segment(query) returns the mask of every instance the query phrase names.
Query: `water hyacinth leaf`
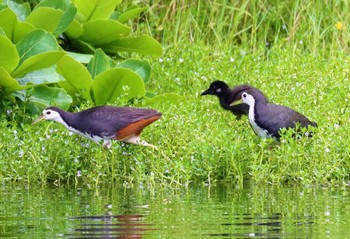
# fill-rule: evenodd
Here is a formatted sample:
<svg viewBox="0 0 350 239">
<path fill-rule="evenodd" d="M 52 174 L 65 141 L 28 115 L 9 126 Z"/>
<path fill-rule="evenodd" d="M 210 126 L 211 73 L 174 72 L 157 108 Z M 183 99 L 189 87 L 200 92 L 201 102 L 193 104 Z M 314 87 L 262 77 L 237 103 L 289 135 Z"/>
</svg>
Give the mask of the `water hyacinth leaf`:
<svg viewBox="0 0 350 239">
<path fill-rule="evenodd" d="M 128 52 L 135 52 L 140 53 L 146 55 L 161 55 L 162 51 L 162 47 L 161 44 L 151 37 L 147 35 L 143 35 L 139 37 L 130 37 L 122 38 L 108 44 L 106 44 L 100 47 L 104 50 L 104 51 L 109 53 Z"/>
<path fill-rule="evenodd" d="M 2 28 L 6 35 L 13 43 L 17 43 L 18 42 L 25 36 L 30 32 L 35 30 L 35 27 L 28 23 L 24 22 L 19 22 L 16 15 L 11 9 L 7 8 L 6 8 L 0 11 L 0 28 Z"/>
<path fill-rule="evenodd" d="M 46 52 L 51 51 L 58 51 L 59 47 L 57 42 L 55 38 L 52 34 L 47 32 L 43 30 L 35 30 L 23 38 L 16 46 L 18 52 L 20 57 L 20 63 L 18 64 L 21 64 L 27 59 L 35 55 Z"/>
<path fill-rule="evenodd" d="M 16 79 L 20 85 L 25 86 L 35 85 L 46 84 L 56 83 L 64 80 L 64 79 L 61 75 L 56 72 L 56 68 L 57 67 L 53 66 L 52 67 L 30 72 L 23 77 L 21 78 L 16 78 Z"/>
<path fill-rule="evenodd" d="M 94 1 L 78 0 L 74 0 L 74 3 L 78 11 L 77 16 L 76 15 L 77 20 L 83 23 L 91 20 L 98 19 L 108 18 L 114 11 L 116 7 L 120 4 L 121 0 L 104 0 Z"/>
<path fill-rule="evenodd" d="M 108 102 L 114 102 L 119 98 L 123 99 L 127 101 L 132 99 L 136 97 L 143 97 L 145 94 L 145 88 L 144 83 L 140 76 L 132 71 L 128 69 L 122 68 L 113 68 L 102 73 L 97 76 L 96 77 L 92 84 L 92 90 L 93 98 L 97 106 L 98 105 L 102 105 Z"/>
<path fill-rule="evenodd" d="M 130 60 L 126 60 L 122 62 L 117 66 L 123 68 L 128 68 L 132 70 L 140 76 L 143 80 L 145 84 L 149 81 L 150 76 L 151 72 L 151 67 L 147 61 L 144 61 L 131 59 Z"/>
<path fill-rule="evenodd" d="M 35 103 L 40 105 L 44 108 L 50 106 L 57 106 L 63 109 L 68 109 L 68 108 L 72 102 L 72 100 L 71 96 L 66 93 L 64 89 L 56 87 L 49 87 L 44 85 L 40 85 L 33 88 L 33 91 L 31 95 L 28 100 Z"/>
<path fill-rule="evenodd" d="M 10 73 L 14 69 L 15 69 L 19 62 L 19 56 L 16 49 L 15 45 L 6 37 L 6 35 L 1 34 L 0 37 L 0 53 L 1 51 L 0 58 L 0 67 L 1 67 Z M 1 27 L 0 29 L 1 31 Z"/>
<path fill-rule="evenodd" d="M 29 3 L 25 3 L 21 4 L 14 2 L 16 1 L 7 0 L 2 1 L 15 13 L 20 21 L 24 21 L 28 15 L 29 15 L 31 11 Z"/>
<path fill-rule="evenodd" d="M 38 29 L 43 29 L 49 32 L 54 33 L 58 26 L 63 14 L 64 13 L 60 10 L 47 7 L 39 7 L 41 8 L 36 8 L 26 19 L 25 21 L 33 25 Z"/>
<path fill-rule="evenodd" d="M 98 19 L 87 22 L 83 26 L 83 33 L 79 39 L 90 44 L 94 46 L 99 46 L 110 43 L 124 36 L 126 36 L 131 33 L 131 28 L 117 21 L 110 19 Z"/>
<path fill-rule="evenodd" d="M 23 87 L 19 85 L 19 84 L 16 79 L 12 78 L 10 74 L 2 67 L 0 67 L 0 88 L 4 88 L 7 91 L 14 91 L 23 89 Z"/>
<path fill-rule="evenodd" d="M 100 49 L 97 49 L 94 56 L 89 63 L 87 67 L 88 71 L 94 80 L 95 76 L 109 69 L 110 69 L 109 60 L 108 56 Z"/>
<path fill-rule="evenodd" d="M 27 73 L 41 69 L 49 67 L 57 63 L 65 54 L 65 52 L 61 51 L 54 51 L 50 52 L 46 52 L 32 56 L 31 57 L 26 59 L 19 67 L 14 70 L 11 74 L 14 77 L 22 77 L 26 75 Z"/>
<path fill-rule="evenodd" d="M 65 80 L 58 83 L 59 86 L 63 88 L 74 98 L 77 96 L 81 96 L 87 100 L 91 100 L 90 93 L 90 88 L 92 81 L 91 76 L 85 66 L 75 60 L 71 56 L 66 55 L 57 63 L 57 67 L 56 69 L 59 74 L 63 76 Z"/>
<path fill-rule="evenodd" d="M 54 33 L 52 33 L 56 36 L 58 36 L 64 32 L 71 24 L 77 12 L 77 10 L 73 3 L 72 4 L 70 0 L 59 0 L 61 1 L 53 0 L 46 0 L 41 2 L 34 8 L 36 9 L 42 7 L 47 7 L 56 9 L 60 10 L 64 13 L 63 14 Z"/>
<path fill-rule="evenodd" d="M 147 10 L 147 7 L 139 8 L 136 7 L 136 8 L 131 9 L 124 12 L 120 14 L 119 13 L 115 19 L 116 20 L 117 20 L 122 23 L 123 23 L 140 15 L 140 13 L 141 13 Z"/>
</svg>

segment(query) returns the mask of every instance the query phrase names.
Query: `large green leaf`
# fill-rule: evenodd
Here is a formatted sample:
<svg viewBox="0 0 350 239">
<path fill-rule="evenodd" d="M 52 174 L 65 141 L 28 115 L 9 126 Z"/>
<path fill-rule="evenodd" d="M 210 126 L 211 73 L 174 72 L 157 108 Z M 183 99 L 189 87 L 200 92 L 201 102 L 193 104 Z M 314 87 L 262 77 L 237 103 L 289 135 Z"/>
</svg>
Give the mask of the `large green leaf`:
<svg viewBox="0 0 350 239">
<path fill-rule="evenodd" d="M 35 29 L 35 27 L 28 23 L 24 22 L 19 22 L 16 15 L 11 9 L 7 8 L 6 8 L 0 11 L 0 26 L 6 34 L 9 39 L 14 43 L 15 43 L 19 42 L 22 38 Z"/>
<path fill-rule="evenodd" d="M 122 23 L 134 18 L 138 16 L 138 15 L 148 9 L 146 8 L 148 7 L 145 7 L 141 8 L 134 8 L 126 11 L 118 15 L 117 19 L 116 17 L 115 19 Z"/>
<path fill-rule="evenodd" d="M 135 52 L 140 53 L 146 55 L 161 55 L 162 51 L 162 48 L 160 44 L 156 40 L 151 37 L 146 35 L 143 35 L 139 37 L 128 37 L 117 40 L 108 44 L 104 44 L 104 45 L 100 47 L 106 52 L 110 53 L 127 52 Z"/>
<path fill-rule="evenodd" d="M 59 47 L 55 38 L 52 34 L 47 32 L 43 30 L 35 30 L 23 38 L 16 46 L 18 52 L 20 56 L 20 64 L 21 64 L 27 59 L 35 55 L 49 51 L 58 51 Z"/>
<path fill-rule="evenodd" d="M 119 98 L 123 99 L 127 101 L 136 97 L 143 97 L 145 94 L 145 89 L 143 81 L 139 75 L 128 69 L 120 68 L 113 68 L 102 73 L 96 76 L 96 77 L 92 84 L 92 92 L 94 101 L 98 105 L 102 105 L 108 102 L 114 102 Z"/>
<path fill-rule="evenodd" d="M 121 38 L 121 37 L 126 36 L 131 33 L 131 28 L 115 20 L 109 19 L 99 19 L 93 20 L 88 22 L 83 25 L 83 34 L 80 36 L 80 40 L 87 42 L 92 45 L 97 46 L 105 44 L 110 43 Z"/>
<path fill-rule="evenodd" d="M 151 67 L 147 61 L 136 60 L 134 59 L 129 59 L 131 60 L 126 60 L 122 62 L 117 66 L 123 68 L 128 68 L 132 70 L 140 76 L 143 80 L 145 84 L 149 81 L 150 76 L 151 72 Z"/>
<path fill-rule="evenodd" d="M 63 11 L 63 14 L 54 33 L 53 33 L 56 37 L 63 33 L 71 24 L 77 12 L 77 11 L 76 7 L 72 4 L 70 0 L 58 0 L 60 1 L 54 0 L 44 0 L 37 5 L 35 9 L 42 7 L 48 7 L 56 9 Z"/>
<path fill-rule="evenodd" d="M 75 19 L 74 19 L 68 27 L 65 32 L 70 39 L 76 39 L 83 34 L 83 29 L 81 24 Z"/>
<path fill-rule="evenodd" d="M 10 9 L 15 13 L 20 21 L 24 21 L 25 19 L 30 13 L 31 12 L 29 3 L 25 3 L 21 4 L 14 2 L 16 1 L 8 0 L 4 0 L 3 2 L 7 4 Z"/>
<path fill-rule="evenodd" d="M 87 67 L 93 79 L 95 78 L 95 76 L 109 69 L 110 69 L 109 60 L 108 56 L 100 49 L 97 49 L 94 56 L 90 61 Z"/>
<path fill-rule="evenodd" d="M 66 80 L 59 82 L 59 86 L 64 88 L 74 99 L 77 95 L 81 95 L 87 100 L 91 100 L 90 93 L 90 88 L 92 81 L 91 76 L 85 66 L 76 61 L 72 57 L 65 55 L 57 64 L 57 72 L 62 75 Z"/>
<path fill-rule="evenodd" d="M 74 60 L 78 61 L 79 63 L 88 64 L 93 57 L 93 55 L 91 54 L 87 54 L 71 52 L 67 52 L 66 51 L 67 55 L 71 56 Z"/>
<path fill-rule="evenodd" d="M 60 21 L 63 14 L 64 13 L 60 10 L 47 7 L 41 7 L 36 9 L 27 17 L 25 21 L 33 25 L 38 29 L 43 29 L 49 32 L 54 33 L 58 26 Z"/>
<path fill-rule="evenodd" d="M 46 52 L 32 56 L 31 57 L 26 59 L 19 67 L 14 70 L 11 74 L 14 77 L 22 77 L 26 75 L 27 73 L 41 69 L 49 67 L 57 63 L 65 54 L 65 52 L 61 51 L 54 51 L 50 52 Z"/>
<path fill-rule="evenodd" d="M 18 90 L 23 89 L 23 87 L 19 85 L 19 83 L 13 78 L 10 75 L 3 67 L 0 67 L 0 88 L 4 88 L 7 91 L 14 91 Z"/>
<path fill-rule="evenodd" d="M 88 0 L 90 1 L 84 0 L 73 0 L 73 2 L 78 10 L 78 13 L 76 18 L 81 22 L 86 22 L 91 20 L 98 19 L 108 18 L 114 11 L 117 5 L 120 4 L 121 0 Z"/>
<path fill-rule="evenodd" d="M 28 100 L 44 107 L 53 106 L 51 105 L 57 106 L 61 108 L 66 109 L 69 107 L 72 102 L 72 100 L 71 96 L 66 93 L 64 89 L 56 87 L 49 87 L 44 85 L 40 85 L 35 87 L 33 92 L 29 98 Z"/>
<path fill-rule="evenodd" d="M 10 73 L 13 69 L 15 69 L 19 62 L 19 56 L 16 49 L 15 45 L 5 36 L 4 35 L 0 35 L 0 53 L 1 51 L 0 58 L 0 67 L 3 67 L 6 71 Z"/>
<path fill-rule="evenodd" d="M 21 78 L 16 78 L 16 79 L 20 85 L 25 86 L 31 86 L 43 84 L 47 84 L 56 83 L 61 81 L 65 79 L 61 76 L 61 75 L 57 73 L 55 65 L 51 67 L 39 70 L 30 72 L 23 77 Z"/>
</svg>

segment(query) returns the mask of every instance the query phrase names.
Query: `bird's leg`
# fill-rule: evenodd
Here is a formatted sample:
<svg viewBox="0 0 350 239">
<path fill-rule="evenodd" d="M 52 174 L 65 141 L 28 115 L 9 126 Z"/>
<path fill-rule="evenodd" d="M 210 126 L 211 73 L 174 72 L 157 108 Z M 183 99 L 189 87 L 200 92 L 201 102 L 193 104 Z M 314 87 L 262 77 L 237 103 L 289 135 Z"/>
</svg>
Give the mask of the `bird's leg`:
<svg viewBox="0 0 350 239">
<path fill-rule="evenodd" d="M 105 140 L 104 139 L 103 144 L 102 146 L 107 148 L 108 149 L 112 148 L 111 147 L 111 143 L 110 140 Z"/>
<path fill-rule="evenodd" d="M 147 141 L 140 140 L 140 135 L 134 135 L 126 139 L 124 139 L 121 141 L 128 143 L 139 145 L 150 147 L 156 149 L 157 149 L 157 147 L 153 145 L 146 142 Z"/>
</svg>

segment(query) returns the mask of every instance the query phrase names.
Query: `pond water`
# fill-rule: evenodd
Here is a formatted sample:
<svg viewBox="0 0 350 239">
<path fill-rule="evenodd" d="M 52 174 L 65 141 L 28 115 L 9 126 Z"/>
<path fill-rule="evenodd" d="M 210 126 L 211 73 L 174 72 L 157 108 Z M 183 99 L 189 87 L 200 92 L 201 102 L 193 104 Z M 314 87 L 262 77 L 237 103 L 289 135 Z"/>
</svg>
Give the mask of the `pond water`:
<svg viewBox="0 0 350 239">
<path fill-rule="evenodd" d="M 191 238 L 350 238 L 350 190 L 318 187 L 313 188 L 258 186 L 248 186 L 241 189 L 235 188 L 231 185 L 221 185 L 213 187 L 199 186 L 178 189 L 154 188 L 150 189 L 140 188 L 128 188 L 109 185 L 94 190 L 86 188 L 48 188 L 13 186 L 2 186 L 0 190 L 0 238 Z"/>
</svg>

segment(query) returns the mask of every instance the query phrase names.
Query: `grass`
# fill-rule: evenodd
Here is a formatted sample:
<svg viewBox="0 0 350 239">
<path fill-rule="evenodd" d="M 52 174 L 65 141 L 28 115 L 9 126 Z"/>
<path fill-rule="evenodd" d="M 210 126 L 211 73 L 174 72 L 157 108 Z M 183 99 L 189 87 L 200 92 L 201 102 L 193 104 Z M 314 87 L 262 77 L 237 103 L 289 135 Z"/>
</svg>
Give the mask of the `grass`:
<svg viewBox="0 0 350 239">
<path fill-rule="evenodd" d="M 183 186 L 196 182 L 210 185 L 222 180 L 242 187 L 245 182 L 276 184 L 324 185 L 345 186 L 349 184 L 350 160 L 350 140 L 349 85 L 348 35 L 346 23 L 349 19 L 346 2 L 332 1 L 333 8 L 324 8 L 322 2 L 306 4 L 301 1 L 289 1 L 272 5 L 267 2 L 253 1 L 243 1 L 233 6 L 216 1 L 194 1 L 189 5 L 176 1 L 169 1 L 168 5 L 155 0 L 150 7 L 150 12 L 140 25 L 145 24 L 153 36 L 157 37 L 164 47 L 163 57 L 149 58 L 152 68 L 151 82 L 147 85 L 147 89 L 157 94 L 159 98 L 150 104 L 140 100 L 135 106 L 152 107 L 163 113 L 162 119 L 143 130 L 142 138 L 159 147 L 158 151 L 144 147 L 114 143 L 111 150 L 107 150 L 79 136 L 71 135 L 60 125 L 48 121 L 31 127 L 30 123 L 35 117 L 23 112 L 22 108 L 11 105 L 3 106 L 0 125 L 0 181 L 18 181 L 28 183 L 33 182 L 98 186 L 101 182 L 118 181 L 127 187 L 136 186 L 144 187 L 157 184 L 169 185 L 174 187 Z M 230 86 L 248 83 L 262 90 L 272 102 L 288 106 L 304 114 L 319 125 L 314 137 L 294 141 L 286 132 L 280 144 L 258 138 L 250 128 L 246 116 L 239 121 L 229 112 L 222 110 L 217 99 L 212 96 L 199 96 L 213 80 L 225 80 Z M 339 29 L 334 25 L 338 22 L 344 22 L 343 28 Z M 179 96 L 163 95 L 165 93 L 174 93 Z"/>
</svg>

